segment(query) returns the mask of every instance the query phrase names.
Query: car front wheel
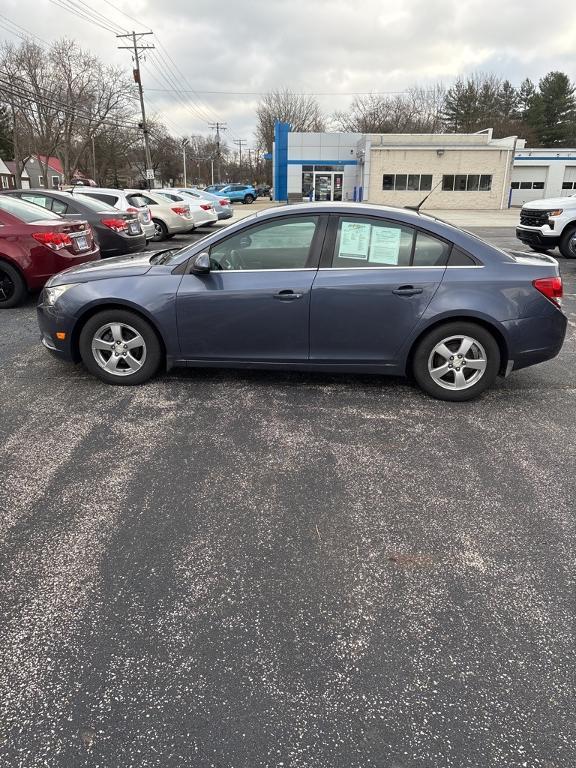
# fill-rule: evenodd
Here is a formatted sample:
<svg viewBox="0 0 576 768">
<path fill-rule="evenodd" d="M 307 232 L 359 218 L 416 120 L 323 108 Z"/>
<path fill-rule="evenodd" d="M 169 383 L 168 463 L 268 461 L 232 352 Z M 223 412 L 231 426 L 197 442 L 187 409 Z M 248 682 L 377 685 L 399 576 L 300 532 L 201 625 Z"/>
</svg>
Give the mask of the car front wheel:
<svg viewBox="0 0 576 768">
<path fill-rule="evenodd" d="M 246 194 L 243 201 L 246 204 L 252 204 L 254 201 L 254 196 L 250 194 Z"/>
<path fill-rule="evenodd" d="M 500 367 L 500 352 L 498 344 L 490 332 L 475 323 L 453 322 L 441 326 L 431 331 L 419 342 L 413 357 L 412 372 L 420 388 L 437 399 L 458 402 L 474 399 L 493 384 Z"/>
<path fill-rule="evenodd" d="M 150 324 L 138 315 L 130 311 L 111 309 L 100 312 L 89 319 L 81 330 L 79 342 L 80 355 L 85 366 L 92 374 L 109 384 L 124 385 L 134 385 L 141 384 L 153 377 L 158 371 L 162 358 L 162 349 L 156 333 Z"/>
</svg>

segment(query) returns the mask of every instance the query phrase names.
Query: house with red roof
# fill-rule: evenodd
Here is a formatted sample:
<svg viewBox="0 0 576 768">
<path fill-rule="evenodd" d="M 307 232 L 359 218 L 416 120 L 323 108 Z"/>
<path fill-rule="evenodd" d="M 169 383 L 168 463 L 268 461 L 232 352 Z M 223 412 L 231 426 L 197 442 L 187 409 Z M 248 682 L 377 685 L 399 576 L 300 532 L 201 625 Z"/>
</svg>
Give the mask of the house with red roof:
<svg viewBox="0 0 576 768">
<path fill-rule="evenodd" d="M 30 180 L 30 188 L 44 187 L 44 183 L 43 174 L 44 168 L 47 164 L 48 187 L 53 188 L 60 188 L 64 182 L 64 173 L 61 162 L 58 158 L 53 156 L 32 155 L 25 164 L 25 170 Z M 73 178 L 82 178 L 81 174 L 77 172 L 73 175 Z"/>
</svg>

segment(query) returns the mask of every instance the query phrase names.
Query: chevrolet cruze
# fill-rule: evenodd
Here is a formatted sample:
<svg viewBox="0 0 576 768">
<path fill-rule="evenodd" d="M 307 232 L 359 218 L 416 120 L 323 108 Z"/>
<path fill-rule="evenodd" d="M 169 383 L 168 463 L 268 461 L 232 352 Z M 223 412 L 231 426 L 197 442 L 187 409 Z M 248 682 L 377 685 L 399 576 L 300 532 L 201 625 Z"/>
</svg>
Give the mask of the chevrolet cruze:
<svg viewBox="0 0 576 768">
<path fill-rule="evenodd" d="M 164 367 L 183 366 L 241 367 L 411 375 L 425 392 L 443 400 L 464 401 L 479 395 L 500 375 L 555 357 L 561 348 L 568 322 L 561 309 L 562 285 L 556 260 L 546 254 L 508 254 L 451 225 L 413 211 L 360 204 L 312 203 L 265 210 L 181 249 L 135 255 L 72 267 L 49 280 L 39 300 L 38 315 L 43 345 L 62 359 L 82 363 L 96 376 L 110 384 L 142 384 Z"/>
</svg>

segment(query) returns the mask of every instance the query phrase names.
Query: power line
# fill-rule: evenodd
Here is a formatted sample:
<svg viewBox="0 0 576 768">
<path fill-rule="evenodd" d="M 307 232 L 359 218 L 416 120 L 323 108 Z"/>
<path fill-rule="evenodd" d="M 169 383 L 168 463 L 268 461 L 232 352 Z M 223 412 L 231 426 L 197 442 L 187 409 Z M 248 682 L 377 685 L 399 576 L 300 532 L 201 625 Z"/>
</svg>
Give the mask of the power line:
<svg viewBox="0 0 576 768">
<path fill-rule="evenodd" d="M 72 0 L 49 0 L 52 4 L 65 10 L 86 21 L 107 31 L 115 34 L 121 29 L 120 27 L 114 28 L 110 23 L 93 18 L 87 14 L 80 8 L 78 6 L 74 6 Z"/>
<path fill-rule="evenodd" d="M 47 41 L 40 37 L 23 27 L 17 24 L 7 17 L 0 13 L 0 18 L 4 19 L 4 21 L 21 31 L 12 30 L 8 27 L 4 26 L 0 21 L 0 25 L 7 31 L 19 37 L 24 40 L 30 37 L 35 38 L 45 45 L 49 45 L 48 41 Z"/>
</svg>

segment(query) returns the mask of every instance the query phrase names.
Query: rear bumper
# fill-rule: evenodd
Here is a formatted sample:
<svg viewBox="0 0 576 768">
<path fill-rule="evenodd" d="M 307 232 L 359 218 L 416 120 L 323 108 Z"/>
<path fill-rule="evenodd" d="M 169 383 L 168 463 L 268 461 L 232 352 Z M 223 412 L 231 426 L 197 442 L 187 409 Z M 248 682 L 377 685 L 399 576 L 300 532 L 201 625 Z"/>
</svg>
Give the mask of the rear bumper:
<svg viewBox="0 0 576 768">
<path fill-rule="evenodd" d="M 229 207 L 226 208 L 218 212 L 218 220 L 222 220 L 232 218 L 233 216 L 233 212 Z"/>
<path fill-rule="evenodd" d="M 520 226 L 516 228 L 516 237 L 522 242 L 528 245 L 549 248 L 555 248 L 559 243 L 560 237 L 553 235 L 544 235 L 540 230 L 521 227 Z"/>
<path fill-rule="evenodd" d="M 562 348 L 567 328 L 567 318 L 562 312 L 551 307 L 551 315 L 507 321 L 502 323 L 507 333 L 509 350 L 509 360 L 513 362 L 512 370 L 518 370 L 556 357 Z"/>
<path fill-rule="evenodd" d="M 41 289 L 49 278 L 58 273 L 70 268 L 87 262 L 96 261 L 101 259 L 101 253 L 98 246 L 91 251 L 86 252 L 82 254 L 72 254 L 66 251 L 66 255 L 63 255 L 65 251 L 60 252 L 57 257 L 52 259 L 51 268 L 50 273 L 40 274 L 33 273 L 31 269 L 24 274 L 29 290 L 37 290 Z"/>
<path fill-rule="evenodd" d="M 139 235 L 128 235 L 115 232 L 105 227 L 106 231 L 98 229 L 97 234 L 102 256 L 107 257 L 132 253 L 144 250 L 146 245 L 146 235 L 143 233 Z"/>
</svg>

